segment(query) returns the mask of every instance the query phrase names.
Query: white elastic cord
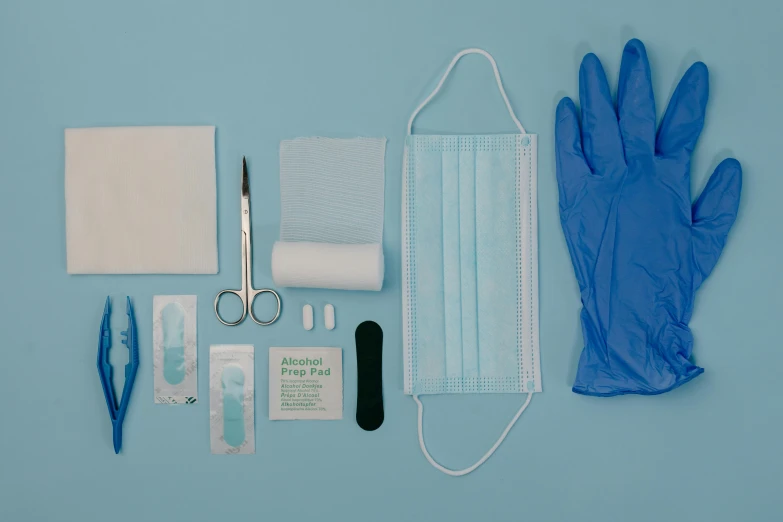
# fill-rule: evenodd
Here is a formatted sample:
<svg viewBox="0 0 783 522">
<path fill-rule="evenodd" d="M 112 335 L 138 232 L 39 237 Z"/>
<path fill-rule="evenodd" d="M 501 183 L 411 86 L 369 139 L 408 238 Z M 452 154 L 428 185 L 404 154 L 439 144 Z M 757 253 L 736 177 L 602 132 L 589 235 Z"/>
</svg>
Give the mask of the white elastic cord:
<svg viewBox="0 0 783 522">
<path fill-rule="evenodd" d="M 410 136 L 412 132 L 413 121 L 421 110 L 435 97 L 442 87 L 450 73 L 458 61 L 464 56 L 470 54 L 478 54 L 482 55 L 488 59 L 492 66 L 497 84 L 506 106 L 509 113 L 514 122 L 522 134 L 526 134 L 526 131 L 516 116 L 512 108 L 509 100 L 503 86 L 498 67 L 493 57 L 487 51 L 477 48 L 471 48 L 460 51 L 453 59 L 434 90 L 430 94 L 413 112 L 408 122 L 408 127 L 407 132 Z"/>
<path fill-rule="evenodd" d="M 497 441 L 482 458 L 470 467 L 460 470 L 452 470 L 444 467 L 434 460 L 427 450 L 423 434 L 423 406 L 417 395 L 412 396 L 418 406 L 418 435 L 420 447 L 424 455 L 433 467 L 446 474 L 452 476 L 463 476 L 472 472 L 484 463 L 497 449 L 502 443 L 512 428 L 531 401 L 533 394 L 529 392 L 526 400 L 506 427 Z"/>
</svg>

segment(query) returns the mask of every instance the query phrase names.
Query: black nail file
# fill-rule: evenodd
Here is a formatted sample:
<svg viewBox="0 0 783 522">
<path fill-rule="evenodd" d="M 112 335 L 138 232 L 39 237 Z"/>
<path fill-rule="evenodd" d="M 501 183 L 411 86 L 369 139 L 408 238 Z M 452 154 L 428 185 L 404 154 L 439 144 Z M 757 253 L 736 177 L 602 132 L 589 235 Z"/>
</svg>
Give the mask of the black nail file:
<svg viewBox="0 0 783 522">
<path fill-rule="evenodd" d="M 357 424 L 366 431 L 373 431 L 379 428 L 384 420 L 382 373 L 382 355 L 383 333 L 381 327 L 373 321 L 365 321 L 357 327 L 355 334 L 357 360 L 358 380 L 356 418 Z"/>
</svg>

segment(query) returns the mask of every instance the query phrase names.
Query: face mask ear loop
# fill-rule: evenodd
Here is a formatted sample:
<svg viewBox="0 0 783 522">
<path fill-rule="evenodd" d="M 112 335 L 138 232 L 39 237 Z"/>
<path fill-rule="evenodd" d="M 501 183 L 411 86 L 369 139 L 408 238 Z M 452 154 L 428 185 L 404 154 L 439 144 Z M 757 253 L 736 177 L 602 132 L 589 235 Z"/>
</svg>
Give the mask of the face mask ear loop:
<svg viewBox="0 0 783 522">
<path fill-rule="evenodd" d="M 408 122 L 407 133 L 408 135 L 412 134 L 412 127 L 414 120 L 419 113 L 438 93 L 444 84 L 447 78 L 458 61 L 464 56 L 470 54 L 479 54 L 487 58 L 492 67 L 497 84 L 508 111 L 515 124 L 522 134 L 526 134 L 526 131 L 515 114 L 503 86 L 498 67 L 493 57 L 487 51 L 477 48 L 471 48 L 460 51 L 453 59 L 434 90 L 430 94 L 413 112 Z"/>
<path fill-rule="evenodd" d="M 418 435 L 420 447 L 424 455 L 431 465 L 440 471 L 448 475 L 457 477 L 467 475 L 476 469 L 492 456 L 492 455 L 502 443 L 512 428 L 531 401 L 533 394 L 529 393 L 526 400 L 506 427 L 496 442 L 482 458 L 470 467 L 460 470 L 453 470 L 446 468 L 435 461 L 428 451 L 424 442 L 423 427 L 423 405 L 417 395 L 412 396 L 418 407 Z"/>
</svg>

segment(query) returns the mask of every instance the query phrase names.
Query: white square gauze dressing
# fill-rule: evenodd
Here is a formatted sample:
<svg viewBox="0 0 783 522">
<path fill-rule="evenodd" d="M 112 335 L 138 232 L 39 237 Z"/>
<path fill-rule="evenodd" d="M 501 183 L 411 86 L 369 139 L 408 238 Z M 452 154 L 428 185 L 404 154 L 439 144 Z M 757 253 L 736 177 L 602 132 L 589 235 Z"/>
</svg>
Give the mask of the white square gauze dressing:
<svg viewBox="0 0 783 522">
<path fill-rule="evenodd" d="M 161 273 L 213 274 L 218 272 L 214 127 L 130 127 L 65 129 L 65 176 L 67 271 L 72 274 L 116 274 Z"/>
</svg>

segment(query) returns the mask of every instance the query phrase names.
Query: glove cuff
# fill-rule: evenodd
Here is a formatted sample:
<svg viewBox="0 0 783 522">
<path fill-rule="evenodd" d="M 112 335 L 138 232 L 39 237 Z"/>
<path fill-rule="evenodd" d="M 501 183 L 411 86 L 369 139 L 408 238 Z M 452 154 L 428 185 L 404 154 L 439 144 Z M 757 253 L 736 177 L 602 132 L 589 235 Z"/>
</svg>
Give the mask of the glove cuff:
<svg viewBox="0 0 783 522">
<path fill-rule="evenodd" d="M 687 325 L 669 322 L 659 326 L 645 324 L 639 325 L 636 321 L 624 320 L 615 322 L 615 327 L 622 330 L 602 332 L 583 309 L 582 322 L 585 345 L 580 358 L 578 372 L 572 389 L 575 393 L 597 396 L 610 396 L 626 394 L 639 394 L 650 395 L 663 393 L 682 385 L 705 371 L 689 360 L 692 348 L 692 335 Z"/>
</svg>

